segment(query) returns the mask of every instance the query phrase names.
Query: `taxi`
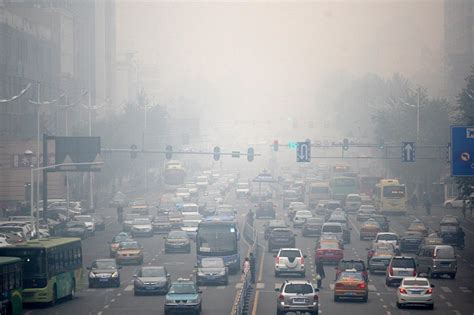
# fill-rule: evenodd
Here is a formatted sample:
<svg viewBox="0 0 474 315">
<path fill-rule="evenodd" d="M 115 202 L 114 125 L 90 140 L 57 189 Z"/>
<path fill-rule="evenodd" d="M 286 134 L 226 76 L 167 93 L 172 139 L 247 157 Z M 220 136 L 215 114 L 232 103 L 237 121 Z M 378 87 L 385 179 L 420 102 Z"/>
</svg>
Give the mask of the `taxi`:
<svg viewBox="0 0 474 315">
<path fill-rule="evenodd" d="M 109 242 L 109 254 L 110 258 L 115 258 L 116 253 L 120 243 L 121 242 L 131 239 L 131 237 L 128 233 L 124 232 L 121 232 L 114 237 L 113 237 L 112 241 Z"/>
<path fill-rule="evenodd" d="M 418 220 L 417 220 L 413 222 L 412 222 L 407 229 L 407 231 L 414 231 L 419 232 L 424 236 L 422 237 L 427 237 L 428 235 L 428 229 L 424 223 Z"/>
<path fill-rule="evenodd" d="M 334 301 L 337 302 L 342 299 L 360 299 L 364 302 L 367 302 L 368 298 L 368 286 L 366 282 L 362 273 L 353 269 L 341 272 L 336 280 L 334 288 Z"/>
<path fill-rule="evenodd" d="M 116 253 L 115 257 L 118 264 L 134 263 L 138 264 L 142 264 L 144 259 L 143 248 L 137 241 L 131 240 L 120 242 L 118 247 Z"/>
<path fill-rule="evenodd" d="M 360 229 L 360 240 L 364 240 L 368 239 L 372 240 L 375 239 L 376 235 L 381 231 L 380 225 L 373 219 L 369 219 L 363 223 Z"/>
<path fill-rule="evenodd" d="M 343 249 L 342 251 L 341 245 L 338 240 L 333 240 L 327 239 L 329 240 L 320 240 L 318 244 L 315 254 L 315 263 L 320 261 L 324 264 L 325 263 L 332 263 L 337 264 L 344 256 Z"/>
</svg>

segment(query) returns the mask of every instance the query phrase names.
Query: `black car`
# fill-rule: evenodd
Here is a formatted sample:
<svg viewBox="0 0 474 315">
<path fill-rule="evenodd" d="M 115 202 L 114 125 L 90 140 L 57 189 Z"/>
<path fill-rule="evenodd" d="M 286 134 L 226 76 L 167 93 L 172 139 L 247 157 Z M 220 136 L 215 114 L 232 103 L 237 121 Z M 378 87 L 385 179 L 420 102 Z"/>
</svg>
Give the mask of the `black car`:
<svg viewBox="0 0 474 315">
<path fill-rule="evenodd" d="M 120 276 L 119 269 L 122 269 L 116 263 L 115 259 L 97 259 L 92 263 L 91 267 L 88 267 L 89 273 L 88 277 L 89 281 L 89 288 L 98 287 L 120 287 Z"/>
<path fill-rule="evenodd" d="M 277 228 L 273 229 L 269 236 L 268 241 L 268 252 L 272 252 L 281 248 L 294 248 L 296 243 L 295 239 L 295 235 L 293 231 L 291 229 L 287 228 Z"/>
<path fill-rule="evenodd" d="M 169 218 L 168 214 L 162 214 L 155 216 L 155 217 L 152 223 L 153 229 L 154 234 L 166 233 L 170 232 L 172 229 L 172 224 Z"/>
<path fill-rule="evenodd" d="M 180 252 L 189 253 L 191 252 L 191 247 L 190 240 L 187 233 L 184 231 L 179 231 L 173 230 L 168 233 L 167 237 L 165 237 L 165 253 L 176 253 Z"/>
<path fill-rule="evenodd" d="M 375 214 L 370 217 L 370 218 L 374 219 L 379 225 L 381 230 L 381 232 L 389 232 L 389 221 L 387 217 L 383 215 L 375 215 Z"/>
<path fill-rule="evenodd" d="M 80 221 L 70 221 L 66 223 L 63 231 L 62 234 L 65 237 L 78 237 L 82 239 L 86 239 L 88 235 L 87 228 L 84 222 Z"/>
<path fill-rule="evenodd" d="M 204 284 L 217 284 L 228 285 L 228 269 L 225 265 L 224 260 L 220 257 L 206 257 L 201 259 L 199 264 L 196 267 L 196 283 L 199 287 Z"/>
<path fill-rule="evenodd" d="M 95 224 L 95 227 L 96 231 L 104 231 L 105 229 L 105 220 L 103 216 L 99 214 L 92 214 L 92 217 Z"/>
<path fill-rule="evenodd" d="M 134 276 L 134 295 L 149 294 L 167 294 L 171 283 L 170 280 L 170 275 L 167 271 L 165 267 L 161 266 L 148 266 L 144 267 L 141 267 Z"/>
<path fill-rule="evenodd" d="M 419 248 L 424 238 L 421 232 L 415 231 L 407 231 L 401 236 L 400 241 L 400 248 L 401 252 L 416 252 Z"/>
<path fill-rule="evenodd" d="M 268 222 L 264 224 L 264 236 L 265 240 L 269 240 L 268 239 L 272 230 L 276 228 L 288 228 L 288 224 L 283 220 L 277 220 L 271 220 Z"/>
<path fill-rule="evenodd" d="M 255 215 L 257 219 L 264 218 L 271 218 L 275 219 L 276 215 L 275 209 L 276 205 L 274 205 L 272 201 L 267 201 L 263 202 L 260 202 L 257 206 L 256 213 Z"/>
</svg>

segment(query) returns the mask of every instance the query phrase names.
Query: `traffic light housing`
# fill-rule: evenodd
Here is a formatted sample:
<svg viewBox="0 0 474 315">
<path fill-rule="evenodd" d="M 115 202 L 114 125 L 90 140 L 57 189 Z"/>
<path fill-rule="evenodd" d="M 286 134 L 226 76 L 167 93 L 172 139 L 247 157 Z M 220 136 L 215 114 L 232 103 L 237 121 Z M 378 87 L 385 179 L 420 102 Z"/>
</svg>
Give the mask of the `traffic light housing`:
<svg viewBox="0 0 474 315">
<path fill-rule="evenodd" d="M 171 145 L 167 145 L 166 147 L 166 151 L 167 151 L 165 154 L 166 159 L 170 160 L 172 157 L 172 152 L 173 150 Z"/>
<path fill-rule="evenodd" d="M 247 153 L 247 160 L 250 162 L 254 160 L 254 149 L 251 147 L 249 147 Z"/>
<path fill-rule="evenodd" d="M 214 151 L 214 155 L 213 156 L 215 161 L 218 161 L 220 158 L 220 147 L 216 146 L 213 151 Z"/>
<path fill-rule="evenodd" d="M 342 146 L 343 150 L 347 151 L 349 148 L 349 140 L 346 138 L 343 139 L 343 144 Z"/>
<path fill-rule="evenodd" d="M 131 149 L 130 155 L 131 159 L 136 159 L 137 157 L 137 146 L 133 144 L 132 146 L 131 144 L 130 151 Z"/>
<path fill-rule="evenodd" d="M 277 152 L 279 148 L 279 144 L 278 140 L 274 140 L 273 145 L 273 151 Z"/>
</svg>

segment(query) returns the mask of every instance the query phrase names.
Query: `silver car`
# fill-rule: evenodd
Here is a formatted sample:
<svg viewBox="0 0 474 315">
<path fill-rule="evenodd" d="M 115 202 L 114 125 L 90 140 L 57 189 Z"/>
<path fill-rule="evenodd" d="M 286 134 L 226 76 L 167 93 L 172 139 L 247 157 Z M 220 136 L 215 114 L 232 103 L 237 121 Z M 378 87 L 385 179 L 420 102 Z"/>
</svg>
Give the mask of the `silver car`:
<svg viewBox="0 0 474 315">
<path fill-rule="evenodd" d="M 138 271 L 134 276 L 134 295 L 157 293 L 155 294 L 167 294 L 171 283 L 170 279 L 170 275 L 167 271 L 165 267 L 161 266 L 147 266 L 145 267 L 141 267 Z"/>
<path fill-rule="evenodd" d="M 275 257 L 275 269 L 274 269 L 276 278 L 282 273 L 289 274 L 296 274 L 302 276 L 300 277 L 305 277 L 305 264 L 304 260 L 306 257 L 306 255 L 303 255 L 300 249 L 296 248 L 281 248 L 278 253 Z"/>
<path fill-rule="evenodd" d="M 393 283 L 400 284 L 404 277 L 415 277 L 417 274 L 417 270 L 416 263 L 415 259 L 411 257 L 399 256 L 393 256 L 387 268 L 386 277 L 386 285 L 390 287 Z"/>
<path fill-rule="evenodd" d="M 281 287 L 274 290 L 280 293 L 277 298 L 277 315 L 282 315 L 288 312 L 301 313 L 308 313 L 312 315 L 317 315 L 319 310 L 319 296 L 316 292 L 320 291 L 312 285 L 309 281 L 300 280 L 290 281 L 286 280 Z"/>
</svg>

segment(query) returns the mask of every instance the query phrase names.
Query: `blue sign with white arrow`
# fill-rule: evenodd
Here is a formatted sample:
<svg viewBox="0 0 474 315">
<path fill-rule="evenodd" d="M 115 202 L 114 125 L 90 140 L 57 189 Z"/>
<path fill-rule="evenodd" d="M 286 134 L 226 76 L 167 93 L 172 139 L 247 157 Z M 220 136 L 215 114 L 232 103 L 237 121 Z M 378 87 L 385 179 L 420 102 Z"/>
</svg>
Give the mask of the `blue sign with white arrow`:
<svg viewBox="0 0 474 315">
<path fill-rule="evenodd" d="M 415 142 L 402 142 L 402 162 L 415 162 Z"/>
<path fill-rule="evenodd" d="M 474 176 L 474 126 L 451 126 L 451 170 L 452 176 Z"/>
<path fill-rule="evenodd" d="M 297 145 L 296 152 L 297 162 L 310 162 L 311 160 L 311 145 L 310 141 L 306 141 L 304 142 L 298 142 Z"/>
</svg>

